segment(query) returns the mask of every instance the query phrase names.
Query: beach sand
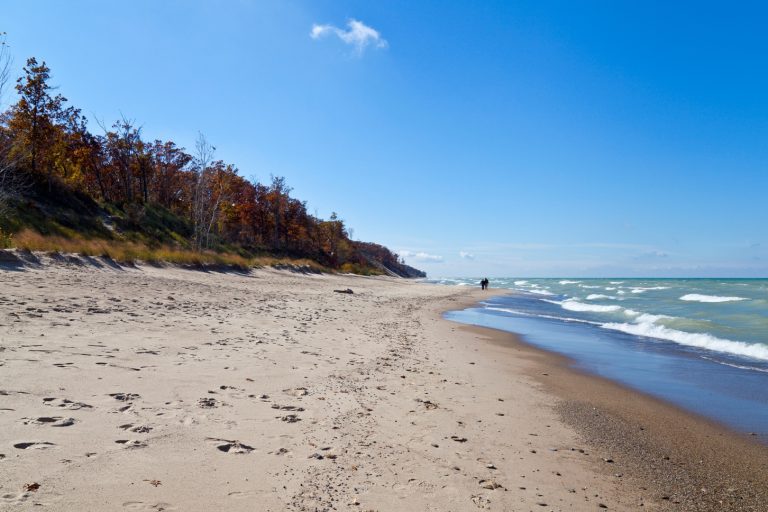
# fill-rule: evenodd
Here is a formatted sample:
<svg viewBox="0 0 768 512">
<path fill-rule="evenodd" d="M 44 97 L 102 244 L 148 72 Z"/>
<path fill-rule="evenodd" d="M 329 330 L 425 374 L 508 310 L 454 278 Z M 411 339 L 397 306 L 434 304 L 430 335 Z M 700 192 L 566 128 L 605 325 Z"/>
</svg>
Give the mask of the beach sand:
<svg viewBox="0 0 768 512">
<path fill-rule="evenodd" d="M 150 267 L 121 268 L 98 260 L 61 262 L 43 258 L 41 264 L 0 271 L 0 510 L 164 510 L 168 511 L 255 510 L 766 510 L 766 451 L 761 445 L 660 402 L 568 368 L 567 361 L 522 344 L 511 334 L 457 325 L 441 318 L 442 311 L 467 307 L 491 293 L 465 287 L 434 286 L 390 278 L 321 275 L 265 269 L 244 273 Z"/>
</svg>

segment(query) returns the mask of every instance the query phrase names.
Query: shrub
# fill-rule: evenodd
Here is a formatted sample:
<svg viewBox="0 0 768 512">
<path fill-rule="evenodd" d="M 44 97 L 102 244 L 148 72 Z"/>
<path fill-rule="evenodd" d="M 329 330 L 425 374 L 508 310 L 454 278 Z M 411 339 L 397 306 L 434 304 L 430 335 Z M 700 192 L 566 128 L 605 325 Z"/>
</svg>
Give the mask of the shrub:
<svg viewBox="0 0 768 512">
<path fill-rule="evenodd" d="M 11 248 L 13 245 L 13 235 L 9 233 L 4 232 L 2 228 L 0 228 L 0 249 Z"/>
</svg>

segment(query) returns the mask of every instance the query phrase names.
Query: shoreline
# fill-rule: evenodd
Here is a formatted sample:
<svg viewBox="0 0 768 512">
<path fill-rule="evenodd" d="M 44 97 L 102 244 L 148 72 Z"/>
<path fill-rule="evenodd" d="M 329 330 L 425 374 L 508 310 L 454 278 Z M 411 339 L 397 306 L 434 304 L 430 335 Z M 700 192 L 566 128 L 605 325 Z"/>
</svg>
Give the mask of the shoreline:
<svg viewBox="0 0 768 512">
<path fill-rule="evenodd" d="M 442 318 L 443 311 L 471 306 L 496 291 L 430 286 L 394 278 L 299 273 L 272 269 L 227 273 L 141 266 L 120 269 L 67 264 L 43 258 L 42 265 L 0 272 L 0 399 L 0 510 L 227 510 L 232 511 L 539 510 L 552 511 L 637 510 L 722 510 L 687 495 L 671 494 L 668 499 L 617 447 L 604 447 L 562 412 L 563 404 L 571 404 L 572 419 L 585 409 L 558 395 L 552 381 L 576 392 L 595 380 L 586 377 L 576 386 L 554 356 L 512 340 L 512 334 L 460 325 Z M 614 422 L 604 421 L 590 430 L 605 438 Z M 759 510 L 730 505 L 730 510 Z M 751 507 L 755 497 L 740 502 Z M 681 464 L 675 454 L 669 464 Z"/>
<path fill-rule="evenodd" d="M 567 356 L 538 347 L 516 333 L 494 328 L 460 323 L 445 319 L 468 331 L 486 336 L 488 343 L 512 348 L 533 364 L 528 375 L 561 401 L 555 407 L 561 420 L 572 427 L 592 446 L 605 453 L 610 462 L 595 468 L 609 476 L 619 474 L 634 481 L 639 488 L 654 488 L 654 497 L 687 510 L 765 510 L 768 505 L 768 446 L 755 439 L 724 424 L 620 383 L 572 366 L 574 360 Z"/>
</svg>

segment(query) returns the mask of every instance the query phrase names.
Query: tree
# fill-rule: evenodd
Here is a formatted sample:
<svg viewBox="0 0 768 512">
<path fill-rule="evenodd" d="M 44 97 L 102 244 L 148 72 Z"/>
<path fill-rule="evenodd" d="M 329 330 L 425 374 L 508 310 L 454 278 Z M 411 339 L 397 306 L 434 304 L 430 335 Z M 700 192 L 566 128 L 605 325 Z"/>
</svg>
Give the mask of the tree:
<svg viewBox="0 0 768 512">
<path fill-rule="evenodd" d="M 153 178 L 150 184 L 150 199 L 164 207 L 178 212 L 182 211 L 181 204 L 183 198 L 185 183 L 185 169 L 192 160 L 192 156 L 184 152 L 182 148 L 177 147 L 172 141 L 163 142 L 156 139 L 148 149 L 153 167 L 154 165 Z"/>
<path fill-rule="evenodd" d="M 9 153 L 10 143 L 7 131 L 3 130 L 0 134 L 0 217 L 6 215 L 8 211 L 8 207 L 11 200 L 21 195 L 28 186 L 28 181 L 25 175 L 19 171 L 14 160 Z"/>
<path fill-rule="evenodd" d="M 128 119 L 123 116 L 113 124 L 111 131 L 105 130 L 104 147 L 104 152 L 107 159 L 111 177 L 111 184 L 117 189 L 111 191 L 113 200 L 121 199 L 126 202 L 134 202 L 136 195 L 136 176 L 140 174 L 140 156 L 143 150 L 143 143 L 141 139 L 141 128 L 135 126 L 133 121 Z M 138 190 L 141 194 L 141 184 Z"/>
<path fill-rule="evenodd" d="M 210 245 L 210 234 L 222 194 L 216 194 L 212 188 L 215 184 L 213 178 L 216 171 L 212 169 L 215 147 L 211 145 L 203 134 L 199 132 L 196 144 L 196 150 L 192 172 L 195 176 L 192 203 L 194 238 L 194 247 L 199 250 Z"/>
<path fill-rule="evenodd" d="M 51 96 L 52 88 L 49 84 L 50 70 L 44 62 L 39 65 L 35 58 L 29 58 L 23 70 L 25 75 L 18 79 L 16 87 L 20 99 L 12 109 L 8 127 L 15 137 L 11 153 L 25 163 L 33 174 L 41 173 L 47 176 L 50 191 L 54 172 L 53 149 L 62 131 L 60 124 L 73 116 L 73 112 L 63 107 L 67 100 L 59 94 Z"/>
<path fill-rule="evenodd" d="M 23 175 L 17 171 L 16 164 L 11 153 L 12 139 L 10 130 L 6 129 L 7 121 L 7 115 L 3 114 L 0 129 L 0 217 L 6 214 L 9 201 L 20 194 L 26 186 L 26 181 Z M 3 31 L 0 35 L 0 104 L 1 106 L 10 77 L 11 56 L 6 41 L 6 35 Z"/>
<path fill-rule="evenodd" d="M 281 250 L 281 240 L 284 227 L 282 222 L 283 214 L 283 208 L 287 198 L 291 190 L 287 185 L 284 177 L 272 176 L 272 182 L 267 194 L 266 199 L 270 207 L 274 232 L 272 242 L 272 247 L 277 250 Z"/>
<path fill-rule="evenodd" d="M 6 33 L 2 32 L 0 35 L 0 107 L 3 103 L 4 97 L 10 77 L 10 72 L 12 60 L 8 46 L 6 42 Z"/>
</svg>

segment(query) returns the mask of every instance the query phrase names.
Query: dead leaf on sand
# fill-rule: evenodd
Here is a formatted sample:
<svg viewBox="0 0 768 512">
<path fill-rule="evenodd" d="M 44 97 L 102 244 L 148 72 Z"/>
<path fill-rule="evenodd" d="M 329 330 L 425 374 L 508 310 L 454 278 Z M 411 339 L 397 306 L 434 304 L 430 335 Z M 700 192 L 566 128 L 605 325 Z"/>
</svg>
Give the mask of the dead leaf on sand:
<svg viewBox="0 0 768 512">
<path fill-rule="evenodd" d="M 35 482 L 33 483 L 24 484 L 23 489 L 27 492 L 33 492 L 37 491 L 40 487 L 40 483 Z"/>
</svg>

